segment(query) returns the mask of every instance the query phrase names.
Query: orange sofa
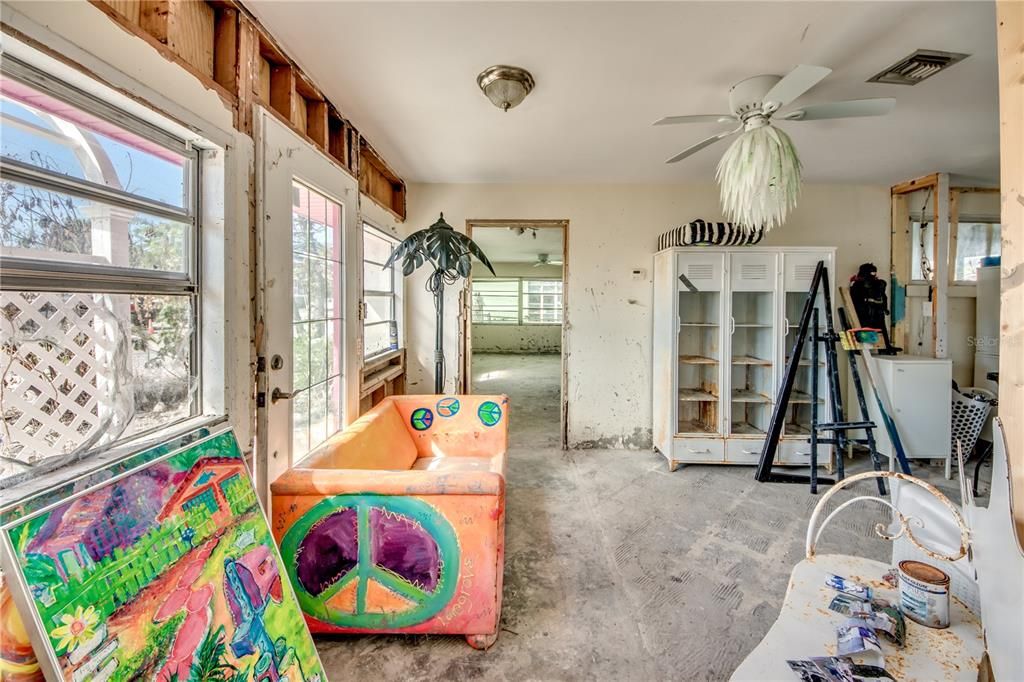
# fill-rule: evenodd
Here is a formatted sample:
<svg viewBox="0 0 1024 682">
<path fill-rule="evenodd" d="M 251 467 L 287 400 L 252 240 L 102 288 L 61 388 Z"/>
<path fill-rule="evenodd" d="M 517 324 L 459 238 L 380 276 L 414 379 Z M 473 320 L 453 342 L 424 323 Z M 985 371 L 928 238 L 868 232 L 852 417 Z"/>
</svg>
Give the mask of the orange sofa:
<svg viewBox="0 0 1024 682">
<path fill-rule="evenodd" d="M 474 648 L 488 648 L 497 638 L 501 601 L 504 542 L 505 475 L 509 406 L 507 396 L 391 396 L 321 446 L 272 483 L 272 527 L 307 622 L 314 633 L 364 632 L 462 634 Z"/>
</svg>

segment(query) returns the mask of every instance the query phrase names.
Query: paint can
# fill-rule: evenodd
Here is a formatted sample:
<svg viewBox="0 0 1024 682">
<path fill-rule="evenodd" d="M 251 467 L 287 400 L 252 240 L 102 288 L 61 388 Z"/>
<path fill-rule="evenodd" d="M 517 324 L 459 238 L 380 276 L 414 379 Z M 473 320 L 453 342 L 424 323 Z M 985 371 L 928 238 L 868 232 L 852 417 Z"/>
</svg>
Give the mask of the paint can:
<svg viewBox="0 0 1024 682">
<path fill-rule="evenodd" d="M 949 611 L 950 605 L 949 596 L 950 578 L 945 572 L 931 565 L 919 561 L 905 560 L 898 564 L 901 609 L 906 617 L 926 627 L 941 629 L 949 626 Z"/>
</svg>

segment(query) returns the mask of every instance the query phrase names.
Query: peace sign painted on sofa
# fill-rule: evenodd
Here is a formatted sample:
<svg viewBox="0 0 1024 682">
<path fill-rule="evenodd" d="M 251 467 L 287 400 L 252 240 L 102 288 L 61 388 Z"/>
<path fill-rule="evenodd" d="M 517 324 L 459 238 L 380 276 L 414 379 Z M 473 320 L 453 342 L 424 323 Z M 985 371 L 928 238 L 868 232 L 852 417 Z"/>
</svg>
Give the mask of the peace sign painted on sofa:
<svg viewBox="0 0 1024 682">
<path fill-rule="evenodd" d="M 342 627 L 381 629 L 406 627 L 425 621 L 441 611 L 454 594 L 458 578 L 459 548 L 454 528 L 431 504 L 415 498 L 368 494 L 349 494 L 327 498 L 310 509 L 286 532 L 281 544 L 283 557 L 300 603 L 306 613 L 326 623 Z"/>
</svg>

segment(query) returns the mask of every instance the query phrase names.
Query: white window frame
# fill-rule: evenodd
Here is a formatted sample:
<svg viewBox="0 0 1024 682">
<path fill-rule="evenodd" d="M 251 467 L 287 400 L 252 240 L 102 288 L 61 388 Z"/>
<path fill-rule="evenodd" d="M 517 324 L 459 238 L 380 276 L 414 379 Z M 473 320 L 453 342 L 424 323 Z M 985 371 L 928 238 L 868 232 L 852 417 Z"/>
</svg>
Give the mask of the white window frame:
<svg viewBox="0 0 1024 682">
<path fill-rule="evenodd" d="M 205 304 L 200 275 L 203 263 L 210 257 L 203 250 L 204 235 L 201 228 L 206 208 L 200 201 L 206 184 L 202 172 L 207 155 L 191 142 L 169 131 L 180 127 L 168 122 L 167 130 L 155 122 L 165 120 L 154 113 L 153 121 L 144 119 L 120 106 L 113 92 L 106 98 L 107 88 L 98 85 L 88 91 L 71 83 L 81 81 L 80 75 L 69 70 L 68 79 L 53 75 L 25 60 L 6 53 L 2 65 L 4 76 L 24 83 L 53 97 L 167 148 L 187 158 L 190 172 L 186 174 L 183 207 L 177 207 L 4 157 L 0 167 L 0 179 L 103 203 L 185 223 L 189 226 L 185 272 L 165 272 L 53 259 L 5 256 L 0 271 L 0 290 L 83 293 L 175 295 L 187 296 L 191 302 L 192 315 L 190 375 L 197 379 L 189 388 L 192 396 L 189 414 L 108 443 L 76 456 L 74 460 L 106 460 L 108 453 L 130 452 L 150 445 L 156 435 L 178 433 L 215 419 L 200 418 L 207 406 L 203 381 L 204 369 L 212 363 L 221 367 L 225 358 L 207 357 L 203 352 L 203 321 Z M 10 476 L 0 483 L 0 490 L 12 489 L 70 464 L 69 457 L 55 456 L 38 463 L 30 471 Z"/>
<path fill-rule="evenodd" d="M 471 305 L 472 324 L 483 325 L 508 326 L 562 326 L 564 319 L 564 280 L 547 277 L 490 277 L 486 278 L 479 278 L 473 281 L 473 287 L 479 283 L 492 282 L 516 282 L 516 321 L 478 321 L 474 318 L 478 312 L 475 305 Z M 557 295 L 562 301 L 561 305 L 557 307 L 561 319 L 557 322 L 537 322 L 525 320 L 524 309 L 534 309 L 524 305 L 524 298 L 529 295 L 524 289 L 523 283 L 532 281 L 552 282 L 563 282 L 563 291 L 559 294 L 541 294 L 545 295 Z"/>
<path fill-rule="evenodd" d="M 385 264 L 367 260 L 365 250 L 361 248 L 361 261 L 359 275 L 361 286 L 360 298 L 363 309 L 360 331 L 362 339 L 362 361 L 365 363 L 404 349 L 404 278 L 399 270 L 400 262 L 393 263 L 389 269 L 392 281 L 392 292 L 368 290 L 365 283 L 364 271 L 367 264 L 381 267 Z M 365 337 L 366 323 L 366 295 L 379 296 L 388 296 L 392 298 L 392 319 L 370 324 L 381 325 L 395 323 L 397 336 L 396 347 L 370 354 L 366 353 Z M 400 243 L 398 239 L 380 228 L 364 217 L 361 222 L 361 230 L 360 234 L 361 244 L 365 244 L 365 236 L 367 232 L 390 243 L 393 251 Z"/>
</svg>

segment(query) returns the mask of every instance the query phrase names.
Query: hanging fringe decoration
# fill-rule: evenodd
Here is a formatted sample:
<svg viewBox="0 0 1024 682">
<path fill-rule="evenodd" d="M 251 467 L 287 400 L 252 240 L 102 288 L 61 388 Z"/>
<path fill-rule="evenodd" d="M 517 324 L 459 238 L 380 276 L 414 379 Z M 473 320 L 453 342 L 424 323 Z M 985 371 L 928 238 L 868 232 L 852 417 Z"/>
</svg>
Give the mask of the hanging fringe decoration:
<svg viewBox="0 0 1024 682">
<path fill-rule="evenodd" d="M 719 162 L 716 175 L 720 188 L 721 203 L 726 219 L 748 230 L 762 228 L 766 231 L 783 224 L 788 214 L 796 205 L 801 183 L 801 165 L 792 141 L 786 133 L 770 124 L 743 132 L 730 146 Z"/>
</svg>

